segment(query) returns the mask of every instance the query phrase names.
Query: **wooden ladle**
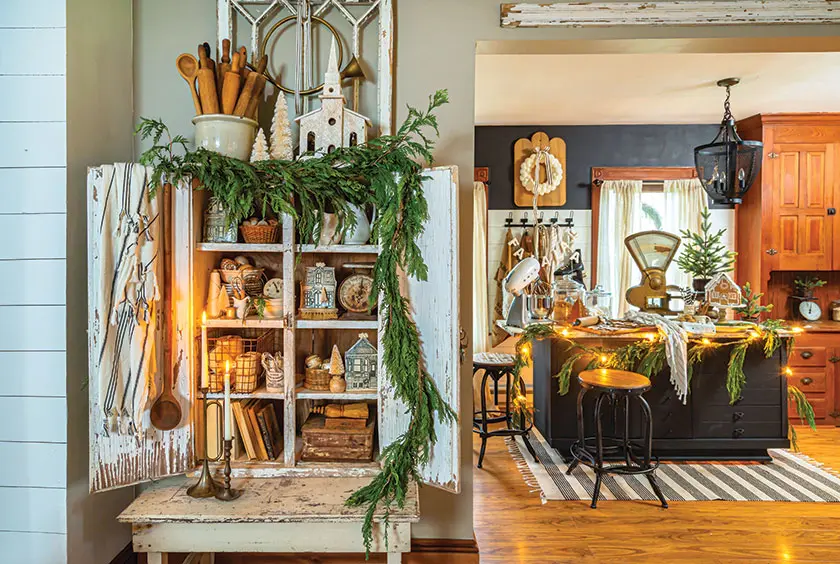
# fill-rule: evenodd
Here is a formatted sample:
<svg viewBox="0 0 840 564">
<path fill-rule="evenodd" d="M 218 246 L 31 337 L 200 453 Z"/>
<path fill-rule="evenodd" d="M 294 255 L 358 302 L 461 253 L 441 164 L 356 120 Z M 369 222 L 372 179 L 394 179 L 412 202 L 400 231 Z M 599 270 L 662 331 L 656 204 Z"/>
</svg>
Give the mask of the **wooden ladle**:
<svg viewBox="0 0 840 564">
<path fill-rule="evenodd" d="M 196 57 L 188 53 L 183 53 L 176 60 L 176 65 L 179 73 L 189 84 L 197 116 L 203 114 L 201 103 L 196 88 L 196 81 L 199 65 Z"/>
</svg>

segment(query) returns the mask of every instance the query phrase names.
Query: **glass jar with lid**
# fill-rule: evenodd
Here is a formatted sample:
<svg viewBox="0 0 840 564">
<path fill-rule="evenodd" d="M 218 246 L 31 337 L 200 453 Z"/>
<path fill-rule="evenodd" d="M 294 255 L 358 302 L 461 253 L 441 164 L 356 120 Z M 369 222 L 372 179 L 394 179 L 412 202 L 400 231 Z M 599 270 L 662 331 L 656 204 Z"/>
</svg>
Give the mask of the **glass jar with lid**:
<svg viewBox="0 0 840 564">
<path fill-rule="evenodd" d="M 829 316 L 831 320 L 840 322 L 840 300 L 835 300 L 830 303 L 829 310 Z"/>
<path fill-rule="evenodd" d="M 581 316 L 581 304 L 583 303 L 585 294 L 585 287 L 574 279 L 572 274 L 565 274 L 555 280 L 553 288 L 554 292 L 553 317 L 554 321 L 561 323 L 569 323 Z"/>
<path fill-rule="evenodd" d="M 606 290 L 601 284 L 595 286 L 592 290 L 586 292 L 585 299 L 585 304 L 587 315 L 596 316 L 603 318 L 609 318 L 612 313 L 612 294 Z"/>
</svg>

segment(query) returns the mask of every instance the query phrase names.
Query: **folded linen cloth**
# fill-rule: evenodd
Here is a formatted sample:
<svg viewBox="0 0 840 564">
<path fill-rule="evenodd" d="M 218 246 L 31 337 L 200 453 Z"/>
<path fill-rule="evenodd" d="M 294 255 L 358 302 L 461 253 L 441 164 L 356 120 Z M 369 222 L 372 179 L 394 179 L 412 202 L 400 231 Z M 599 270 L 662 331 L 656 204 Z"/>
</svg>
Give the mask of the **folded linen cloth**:
<svg viewBox="0 0 840 564">
<path fill-rule="evenodd" d="M 624 319 L 644 325 L 654 325 L 665 335 L 666 359 L 670 368 L 671 376 L 671 382 L 674 386 L 680 399 L 686 404 L 689 388 L 687 362 L 687 349 L 688 337 L 687 333 L 679 323 L 668 319 L 660 315 L 631 310 L 625 314 Z"/>
</svg>

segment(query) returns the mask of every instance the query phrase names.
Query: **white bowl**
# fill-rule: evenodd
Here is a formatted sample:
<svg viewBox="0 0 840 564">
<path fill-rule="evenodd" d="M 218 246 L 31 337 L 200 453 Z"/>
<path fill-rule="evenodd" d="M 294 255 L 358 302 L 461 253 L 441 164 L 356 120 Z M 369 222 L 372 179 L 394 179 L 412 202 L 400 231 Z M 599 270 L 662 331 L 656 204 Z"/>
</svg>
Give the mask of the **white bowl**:
<svg viewBox="0 0 840 564">
<path fill-rule="evenodd" d="M 254 120 L 248 118 L 223 114 L 208 114 L 194 117 L 192 122 L 195 126 L 195 142 L 196 146 L 234 158 L 245 161 L 249 160 L 256 134 L 258 123 Z"/>
</svg>

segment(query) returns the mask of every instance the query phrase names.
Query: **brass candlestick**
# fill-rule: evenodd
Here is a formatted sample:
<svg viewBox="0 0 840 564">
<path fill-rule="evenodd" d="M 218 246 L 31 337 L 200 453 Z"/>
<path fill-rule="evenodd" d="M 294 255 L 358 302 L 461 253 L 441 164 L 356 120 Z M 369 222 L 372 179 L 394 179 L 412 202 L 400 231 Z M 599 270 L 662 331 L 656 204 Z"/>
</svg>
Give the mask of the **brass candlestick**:
<svg viewBox="0 0 840 564">
<path fill-rule="evenodd" d="M 206 395 L 210 389 L 203 389 L 203 409 L 205 426 L 204 443 L 204 456 L 203 465 L 200 477 L 197 483 L 192 486 L 187 490 L 187 494 L 191 497 L 196 498 L 208 498 L 216 496 L 219 490 L 219 485 L 213 478 L 209 467 L 208 450 L 208 442 L 207 438 L 208 432 L 206 421 L 207 421 L 207 399 Z"/>
<path fill-rule="evenodd" d="M 224 440 L 224 458 L 225 462 L 224 471 L 224 479 L 223 488 L 215 494 L 216 499 L 224 501 L 232 501 L 240 497 L 242 493 L 242 490 L 231 489 L 231 467 L 230 463 L 232 444 L 232 440 Z"/>
</svg>

